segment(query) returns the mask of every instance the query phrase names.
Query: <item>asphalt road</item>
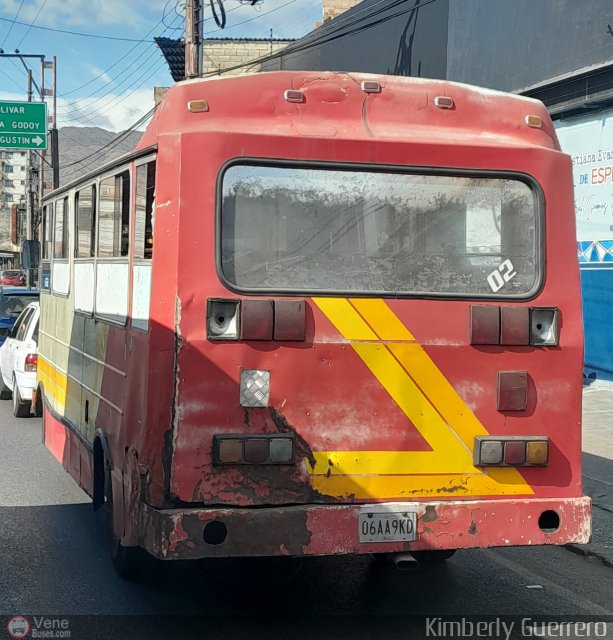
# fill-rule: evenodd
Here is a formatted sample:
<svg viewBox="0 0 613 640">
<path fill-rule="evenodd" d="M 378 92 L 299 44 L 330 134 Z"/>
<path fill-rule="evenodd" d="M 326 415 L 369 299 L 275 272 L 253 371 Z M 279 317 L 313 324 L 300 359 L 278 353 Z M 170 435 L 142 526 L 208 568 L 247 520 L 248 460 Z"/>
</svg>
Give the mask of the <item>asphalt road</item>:
<svg viewBox="0 0 613 640">
<path fill-rule="evenodd" d="M 40 419 L 13 419 L 10 402 L 0 402 L 0 616 L 25 615 L 218 615 L 219 624 L 209 625 L 206 637 L 242 638 L 277 637 L 394 637 L 391 631 L 381 634 L 383 616 L 399 625 L 396 635 L 402 638 L 402 619 L 390 617 L 408 615 L 580 615 L 613 616 L 613 570 L 592 557 L 585 557 L 563 548 L 526 548 L 459 552 L 445 564 L 426 566 L 407 574 L 367 557 L 314 558 L 299 562 L 215 560 L 192 563 L 148 563 L 139 579 L 130 583 L 116 576 L 107 556 L 99 515 L 93 512 L 87 498 L 41 443 Z M 145 637 L 171 637 L 154 625 Z M 93 631 L 84 637 L 124 637 L 120 633 L 96 635 Z M 282 626 L 271 625 L 281 613 L 285 616 Z M 297 625 L 295 616 L 314 616 Z M 223 621 L 232 625 L 231 632 L 224 631 Z"/>
</svg>

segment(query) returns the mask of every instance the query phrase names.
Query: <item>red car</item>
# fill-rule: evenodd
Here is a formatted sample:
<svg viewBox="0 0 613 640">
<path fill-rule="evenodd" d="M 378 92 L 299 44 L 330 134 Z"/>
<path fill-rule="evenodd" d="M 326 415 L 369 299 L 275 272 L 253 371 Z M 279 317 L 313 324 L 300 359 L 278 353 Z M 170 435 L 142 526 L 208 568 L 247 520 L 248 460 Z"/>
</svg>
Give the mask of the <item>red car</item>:
<svg viewBox="0 0 613 640">
<path fill-rule="evenodd" d="M 21 271 L 17 270 L 4 270 L 0 275 L 0 285 L 21 286 L 26 284 L 26 278 L 25 274 Z"/>
</svg>

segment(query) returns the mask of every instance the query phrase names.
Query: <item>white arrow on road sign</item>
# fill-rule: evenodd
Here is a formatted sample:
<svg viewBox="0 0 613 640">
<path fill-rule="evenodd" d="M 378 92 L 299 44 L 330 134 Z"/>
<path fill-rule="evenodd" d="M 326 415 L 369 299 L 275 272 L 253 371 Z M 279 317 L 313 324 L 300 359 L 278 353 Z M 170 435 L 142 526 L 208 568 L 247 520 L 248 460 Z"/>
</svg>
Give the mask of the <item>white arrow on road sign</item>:
<svg viewBox="0 0 613 640">
<path fill-rule="evenodd" d="M 37 137 L 32 138 L 32 142 L 34 142 L 37 146 L 41 144 L 41 143 L 45 141 L 39 136 L 35 136 Z"/>
</svg>

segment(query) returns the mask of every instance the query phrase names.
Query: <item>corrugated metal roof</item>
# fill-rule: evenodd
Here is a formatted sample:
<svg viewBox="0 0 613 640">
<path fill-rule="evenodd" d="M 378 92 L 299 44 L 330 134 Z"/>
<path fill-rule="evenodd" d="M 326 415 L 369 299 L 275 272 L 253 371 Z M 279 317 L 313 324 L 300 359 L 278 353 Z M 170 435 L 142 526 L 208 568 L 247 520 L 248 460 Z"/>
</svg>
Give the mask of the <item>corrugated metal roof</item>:
<svg viewBox="0 0 613 640">
<path fill-rule="evenodd" d="M 177 82 L 185 79 L 185 45 L 182 40 L 163 37 L 155 37 L 154 39 L 161 51 L 168 65 L 173 80 Z"/>
<path fill-rule="evenodd" d="M 161 51 L 168 65 L 172 77 L 174 81 L 180 81 L 185 79 L 185 45 L 183 40 L 160 37 L 153 38 Z M 295 42 L 295 39 L 246 38 L 205 38 L 203 43 L 224 42 L 229 42 L 246 43 L 252 42 L 263 43 L 288 43 Z"/>
</svg>

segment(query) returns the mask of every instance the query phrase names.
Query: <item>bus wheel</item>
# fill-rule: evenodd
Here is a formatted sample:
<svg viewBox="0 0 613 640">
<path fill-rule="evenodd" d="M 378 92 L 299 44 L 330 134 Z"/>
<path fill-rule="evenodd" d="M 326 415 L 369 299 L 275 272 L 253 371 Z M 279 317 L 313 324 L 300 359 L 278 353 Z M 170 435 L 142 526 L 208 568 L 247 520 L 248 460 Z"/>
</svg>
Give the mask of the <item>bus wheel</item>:
<svg viewBox="0 0 613 640">
<path fill-rule="evenodd" d="M 105 502 L 103 511 L 106 531 L 107 542 L 112 562 L 118 575 L 125 578 L 130 578 L 134 577 L 139 573 L 140 565 L 140 549 L 137 547 L 129 547 L 123 546 L 117 537 L 114 530 L 113 501 L 110 471 L 106 473 L 105 490 Z"/>
<path fill-rule="evenodd" d="M 419 563 L 438 563 L 443 562 L 452 557 L 456 551 L 455 549 L 449 549 L 447 550 L 438 550 L 416 551 L 410 552 Z"/>
<path fill-rule="evenodd" d="M 43 417 L 43 411 L 42 390 L 39 386 L 36 391 L 34 404 L 33 402 L 32 409 L 35 417 Z"/>
</svg>

